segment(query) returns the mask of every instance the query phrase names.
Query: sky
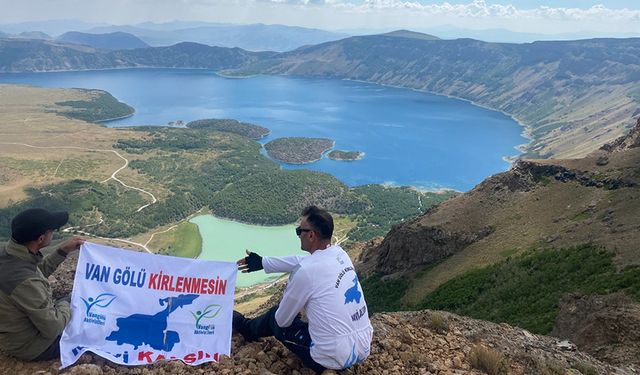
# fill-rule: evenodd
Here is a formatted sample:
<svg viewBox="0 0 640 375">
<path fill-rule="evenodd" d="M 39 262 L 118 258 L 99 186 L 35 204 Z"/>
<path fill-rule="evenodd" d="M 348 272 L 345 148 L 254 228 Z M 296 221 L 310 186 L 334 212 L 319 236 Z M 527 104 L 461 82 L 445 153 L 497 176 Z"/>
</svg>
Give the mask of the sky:
<svg viewBox="0 0 640 375">
<path fill-rule="evenodd" d="M 470 29 L 507 29 L 520 32 L 554 34 L 584 31 L 594 31 L 604 33 L 635 33 L 640 35 L 640 0 L 567 0 L 545 1 L 523 0 L 460 0 L 438 1 L 416 0 L 19 0 L 0 0 L 0 24 L 11 24 L 32 21 L 63 19 L 74 19 L 91 22 L 121 25 L 145 22 L 198 21 L 247 24 L 252 23 L 280 24 L 318 28 L 330 30 L 359 29 L 424 29 L 448 25 Z"/>
</svg>

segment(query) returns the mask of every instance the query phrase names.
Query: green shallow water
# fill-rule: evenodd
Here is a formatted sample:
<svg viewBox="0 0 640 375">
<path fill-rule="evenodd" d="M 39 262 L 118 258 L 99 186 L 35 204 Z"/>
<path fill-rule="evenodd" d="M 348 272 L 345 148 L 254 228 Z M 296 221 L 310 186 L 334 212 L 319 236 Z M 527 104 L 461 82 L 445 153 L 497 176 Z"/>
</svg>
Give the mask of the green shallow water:
<svg viewBox="0 0 640 375">
<path fill-rule="evenodd" d="M 273 226 L 267 226 L 251 225 L 218 218 L 211 215 L 201 215 L 189 220 L 198 226 L 202 239 L 202 251 L 199 259 L 226 261 L 234 262 L 245 256 L 245 248 L 264 256 L 303 255 L 307 254 L 300 249 L 300 242 L 295 233 L 295 225 Z M 236 287 L 247 287 L 279 276 L 282 274 L 265 274 L 262 270 L 248 274 L 239 273 Z"/>
</svg>

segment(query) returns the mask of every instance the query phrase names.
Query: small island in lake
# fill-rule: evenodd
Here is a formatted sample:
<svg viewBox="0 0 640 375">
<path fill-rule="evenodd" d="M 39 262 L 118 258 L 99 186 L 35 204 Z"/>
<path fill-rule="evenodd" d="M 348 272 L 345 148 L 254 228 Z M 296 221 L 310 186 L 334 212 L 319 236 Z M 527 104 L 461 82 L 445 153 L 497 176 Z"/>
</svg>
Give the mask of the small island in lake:
<svg viewBox="0 0 640 375">
<path fill-rule="evenodd" d="M 187 128 L 200 129 L 205 129 L 214 130 L 222 132 L 232 133 L 247 137 L 254 140 L 258 140 L 266 136 L 270 133 L 269 129 L 255 124 L 240 122 L 233 119 L 202 119 L 187 123 Z"/>
<path fill-rule="evenodd" d="M 350 161 L 361 160 L 364 156 L 364 152 L 358 151 L 351 151 L 337 150 L 336 150 L 329 152 L 328 157 L 333 160 L 346 161 Z"/>
<path fill-rule="evenodd" d="M 334 147 L 335 142 L 329 139 L 321 138 L 290 137 L 279 138 L 269 142 L 264 146 L 269 156 L 280 161 L 292 164 L 302 164 L 311 163 L 320 159 L 323 153 Z"/>
</svg>

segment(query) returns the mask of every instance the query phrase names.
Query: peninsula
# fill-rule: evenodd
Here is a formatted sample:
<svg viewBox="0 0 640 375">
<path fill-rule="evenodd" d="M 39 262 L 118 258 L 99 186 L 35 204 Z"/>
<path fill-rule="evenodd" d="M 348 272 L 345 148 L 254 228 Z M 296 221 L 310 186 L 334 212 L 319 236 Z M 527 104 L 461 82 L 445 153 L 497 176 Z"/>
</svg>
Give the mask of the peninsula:
<svg viewBox="0 0 640 375">
<path fill-rule="evenodd" d="M 269 142 L 264 146 L 269 156 L 275 159 L 286 163 L 295 164 L 306 164 L 314 162 L 321 159 L 323 153 L 334 147 L 335 141 L 324 138 L 290 137 L 279 138 Z"/>
<path fill-rule="evenodd" d="M 78 100 L 72 100 L 56 102 L 57 108 L 57 113 L 69 118 L 95 123 L 115 120 L 132 116 L 135 112 L 134 108 L 126 104 L 119 101 L 109 93 L 103 90 L 91 89 L 75 89 L 86 94 L 84 99 Z"/>
</svg>

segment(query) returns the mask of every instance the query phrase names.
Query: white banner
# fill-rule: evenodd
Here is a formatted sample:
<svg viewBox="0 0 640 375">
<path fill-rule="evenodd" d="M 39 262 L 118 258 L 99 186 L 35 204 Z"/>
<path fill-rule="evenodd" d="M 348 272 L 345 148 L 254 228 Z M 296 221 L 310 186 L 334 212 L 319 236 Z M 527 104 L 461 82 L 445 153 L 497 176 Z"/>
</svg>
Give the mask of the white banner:
<svg viewBox="0 0 640 375">
<path fill-rule="evenodd" d="M 91 351 L 113 362 L 125 365 L 149 364 L 159 360 L 177 359 L 194 366 L 209 361 L 218 361 L 219 355 L 230 355 L 234 292 L 237 274 L 236 263 L 196 260 L 131 251 L 89 243 L 81 247 L 71 300 L 71 320 L 64 330 L 60 344 L 62 368 L 72 365 L 86 351 Z"/>
</svg>

